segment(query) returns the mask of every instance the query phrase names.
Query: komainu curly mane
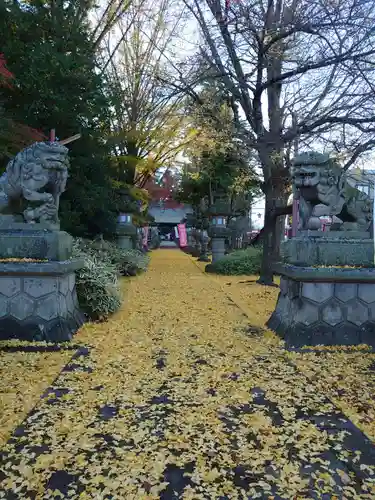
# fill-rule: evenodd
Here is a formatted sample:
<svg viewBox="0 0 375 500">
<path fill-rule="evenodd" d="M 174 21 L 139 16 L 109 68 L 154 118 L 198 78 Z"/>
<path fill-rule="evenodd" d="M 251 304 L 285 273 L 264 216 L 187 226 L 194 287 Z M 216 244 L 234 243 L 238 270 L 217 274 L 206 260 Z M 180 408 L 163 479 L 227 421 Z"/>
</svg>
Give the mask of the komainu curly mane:
<svg viewBox="0 0 375 500">
<path fill-rule="evenodd" d="M 297 155 L 291 172 L 294 191 L 298 195 L 300 202 L 300 217 L 301 229 L 314 229 L 320 226 L 319 216 L 329 215 L 338 217 L 342 222 L 338 229 L 348 231 L 353 230 L 368 231 L 372 221 L 372 202 L 369 196 L 361 192 L 350 184 L 346 174 L 335 160 L 324 154 L 310 152 Z"/>
<path fill-rule="evenodd" d="M 8 164 L 4 175 L 1 180 L 3 194 L 0 212 L 16 215 L 23 215 L 25 222 L 57 222 L 59 199 L 66 186 L 68 163 L 68 148 L 55 142 L 40 142 L 34 144 L 18 153 Z"/>
</svg>

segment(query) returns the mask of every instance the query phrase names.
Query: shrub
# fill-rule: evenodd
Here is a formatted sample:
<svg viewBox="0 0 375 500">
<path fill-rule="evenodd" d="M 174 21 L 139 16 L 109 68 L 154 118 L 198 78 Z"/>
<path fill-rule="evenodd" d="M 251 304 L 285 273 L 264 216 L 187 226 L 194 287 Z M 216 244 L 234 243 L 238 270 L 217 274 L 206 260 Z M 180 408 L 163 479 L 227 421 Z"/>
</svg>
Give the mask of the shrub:
<svg viewBox="0 0 375 500">
<path fill-rule="evenodd" d="M 124 250 L 120 249 L 114 245 L 112 245 L 108 252 L 108 257 L 112 263 L 116 266 L 119 272 L 123 276 L 133 276 L 138 273 L 146 270 L 149 262 L 149 258 L 147 254 L 145 254 L 138 250 Z"/>
<path fill-rule="evenodd" d="M 78 300 L 81 308 L 90 320 L 103 320 L 119 309 L 121 302 L 121 294 L 118 283 L 118 274 L 116 266 L 104 261 L 92 254 L 84 252 L 78 245 L 74 245 L 73 256 L 84 259 L 84 267 L 76 272 L 76 285 Z"/>
<path fill-rule="evenodd" d="M 93 241 L 80 238 L 75 238 L 73 246 L 73 256 L 81 258 L 85 261 L 84 267 L 76 273 L 76 283 L 78 299 L 82 309 L 90 320 L 104 320 L 120 308 L 122 298 L 118 280 L 118 275 L 127 276 L 134 275 L 141 271 L 146 270 L 149 260 L 147 256 L 136 250 L 122 250 L 112 243 L 105 241 Z"/>
<path fill-rule="evenodd" d="M 256 275 L 260 273 L 260 269 L 262 256 L 262 248 L 256 247 L 251 247 L 245 250 L 237 250 L 225 256 L 214 264 L 211 264 L 206 267 L 206 271 L 209 272 L 226 275 Z"/>
<path fill-rule="evenodd" d="M 138 273 L 146 270 L 149 262 L 149 257 L 138 250 L 124 250 L 119 248 L 114 244 L 110 242 L 102 240 L 95 240 L 95 241 L 79 238 L 75 239 L 75 245 L 87 254 L 94 256 L 99 259 L 113 265 L 117 268 L 119 274 L 123 276 L 133 276 Z"/>
</svg>

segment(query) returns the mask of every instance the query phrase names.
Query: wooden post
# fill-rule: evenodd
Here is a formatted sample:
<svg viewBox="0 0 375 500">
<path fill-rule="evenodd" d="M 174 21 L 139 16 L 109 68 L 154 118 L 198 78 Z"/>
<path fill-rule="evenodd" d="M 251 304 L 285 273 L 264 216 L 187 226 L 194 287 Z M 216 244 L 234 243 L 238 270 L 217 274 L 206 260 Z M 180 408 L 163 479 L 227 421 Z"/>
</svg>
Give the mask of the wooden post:
<svg viewBox="0 0 375 500">
<path fill-rule="evenodd" d="M 51 129 L 50 134 L 50 142 L 55 142 L 56 140 L 56 138 L 55 129 Z"/>
<path fill-rule="evenodd" d="M 75 135 L 70 137 L 66 139 L 59 141 L 59 144 L 64 145 L 74 141 L 80 138 L 81 136 L 81 134 L 77 134 Z"/>
</svg>

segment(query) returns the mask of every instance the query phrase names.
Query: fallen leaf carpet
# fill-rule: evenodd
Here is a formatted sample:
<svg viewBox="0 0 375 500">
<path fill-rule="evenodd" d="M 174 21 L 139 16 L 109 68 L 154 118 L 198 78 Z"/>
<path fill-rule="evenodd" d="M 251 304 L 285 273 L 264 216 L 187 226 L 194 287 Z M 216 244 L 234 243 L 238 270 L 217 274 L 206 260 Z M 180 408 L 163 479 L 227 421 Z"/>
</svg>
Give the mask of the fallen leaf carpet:
<svg viewBox="0 0 375 500">
<path fill-rule="evenodd" d="M 241 282 L 241 278 L 214 277 L 205 275 L 189 256 L 181 252 L 163 249 L 153 252 L 149 270 L 126 285 L 127 298 L 122 310 L 105 323 L 85 325 L 75 337 L 76 350 L 56 352 L 0 352 L 1 366 L 7 370 L 6 381 L 1 383 L 2 407 L 7 411 L 1 435 L 3 439 L 0 472 L 0 499 L 42 499 L 61 498 L 84 499 L 314 499 L 375 498 L 375 455 L 373 423 L 365 420 L 360 391 L 372 391 L 374 354 L 358 352 L 338 353 L 287 353 L 281 341 L 263 327 L 266 314 L 273 308 L 275 296 L 268 288 Z M 373 402 L 368 401 L 367 414 L 373 415 Z M 358 404 L 349 388 L 354 382 Z M 357 364 L 361 367 L 359 380 L 355 378 Z M 27 404 L 21 399 L 24 393 L 28 395 Z M 344 377 L 348 366 L 350 379 Z"/>
</svg>

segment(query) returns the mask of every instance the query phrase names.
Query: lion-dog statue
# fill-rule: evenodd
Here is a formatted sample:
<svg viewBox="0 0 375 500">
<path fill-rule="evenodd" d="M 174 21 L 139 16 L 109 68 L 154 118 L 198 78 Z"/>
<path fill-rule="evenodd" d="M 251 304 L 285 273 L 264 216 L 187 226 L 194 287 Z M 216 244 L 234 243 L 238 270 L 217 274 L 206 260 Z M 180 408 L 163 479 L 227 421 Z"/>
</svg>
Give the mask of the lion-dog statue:
<svg viewBox="0 0 375 500">
<path fill-rule="evenodd" d="M 373 218 L 373 203 L 370 197 L 348 183 L 348 175 L 342 169 L 335 160 L 324 154 L 314 152 L 300 153 L 295 157 L 291 173 L 294 193 L 299 199 L 300 230 L 318 229 L 320 225 L 319 216 L 335 216 L 343 222 L 333 229 L 343 231 L 368 231 Z"/>
<path fill-rule="evenodd" d="M 68 149 L 56 142 L 38 142 L 18 153 L 7 165 L 6 171 L 0 179 L 0 214 L 13 215 L 16 221 L 31 223 L 58 223 L 58 213 L 60 196 L 65 190 L 68 174 L 69 161 L 68 156 Z"/>
</svg>

